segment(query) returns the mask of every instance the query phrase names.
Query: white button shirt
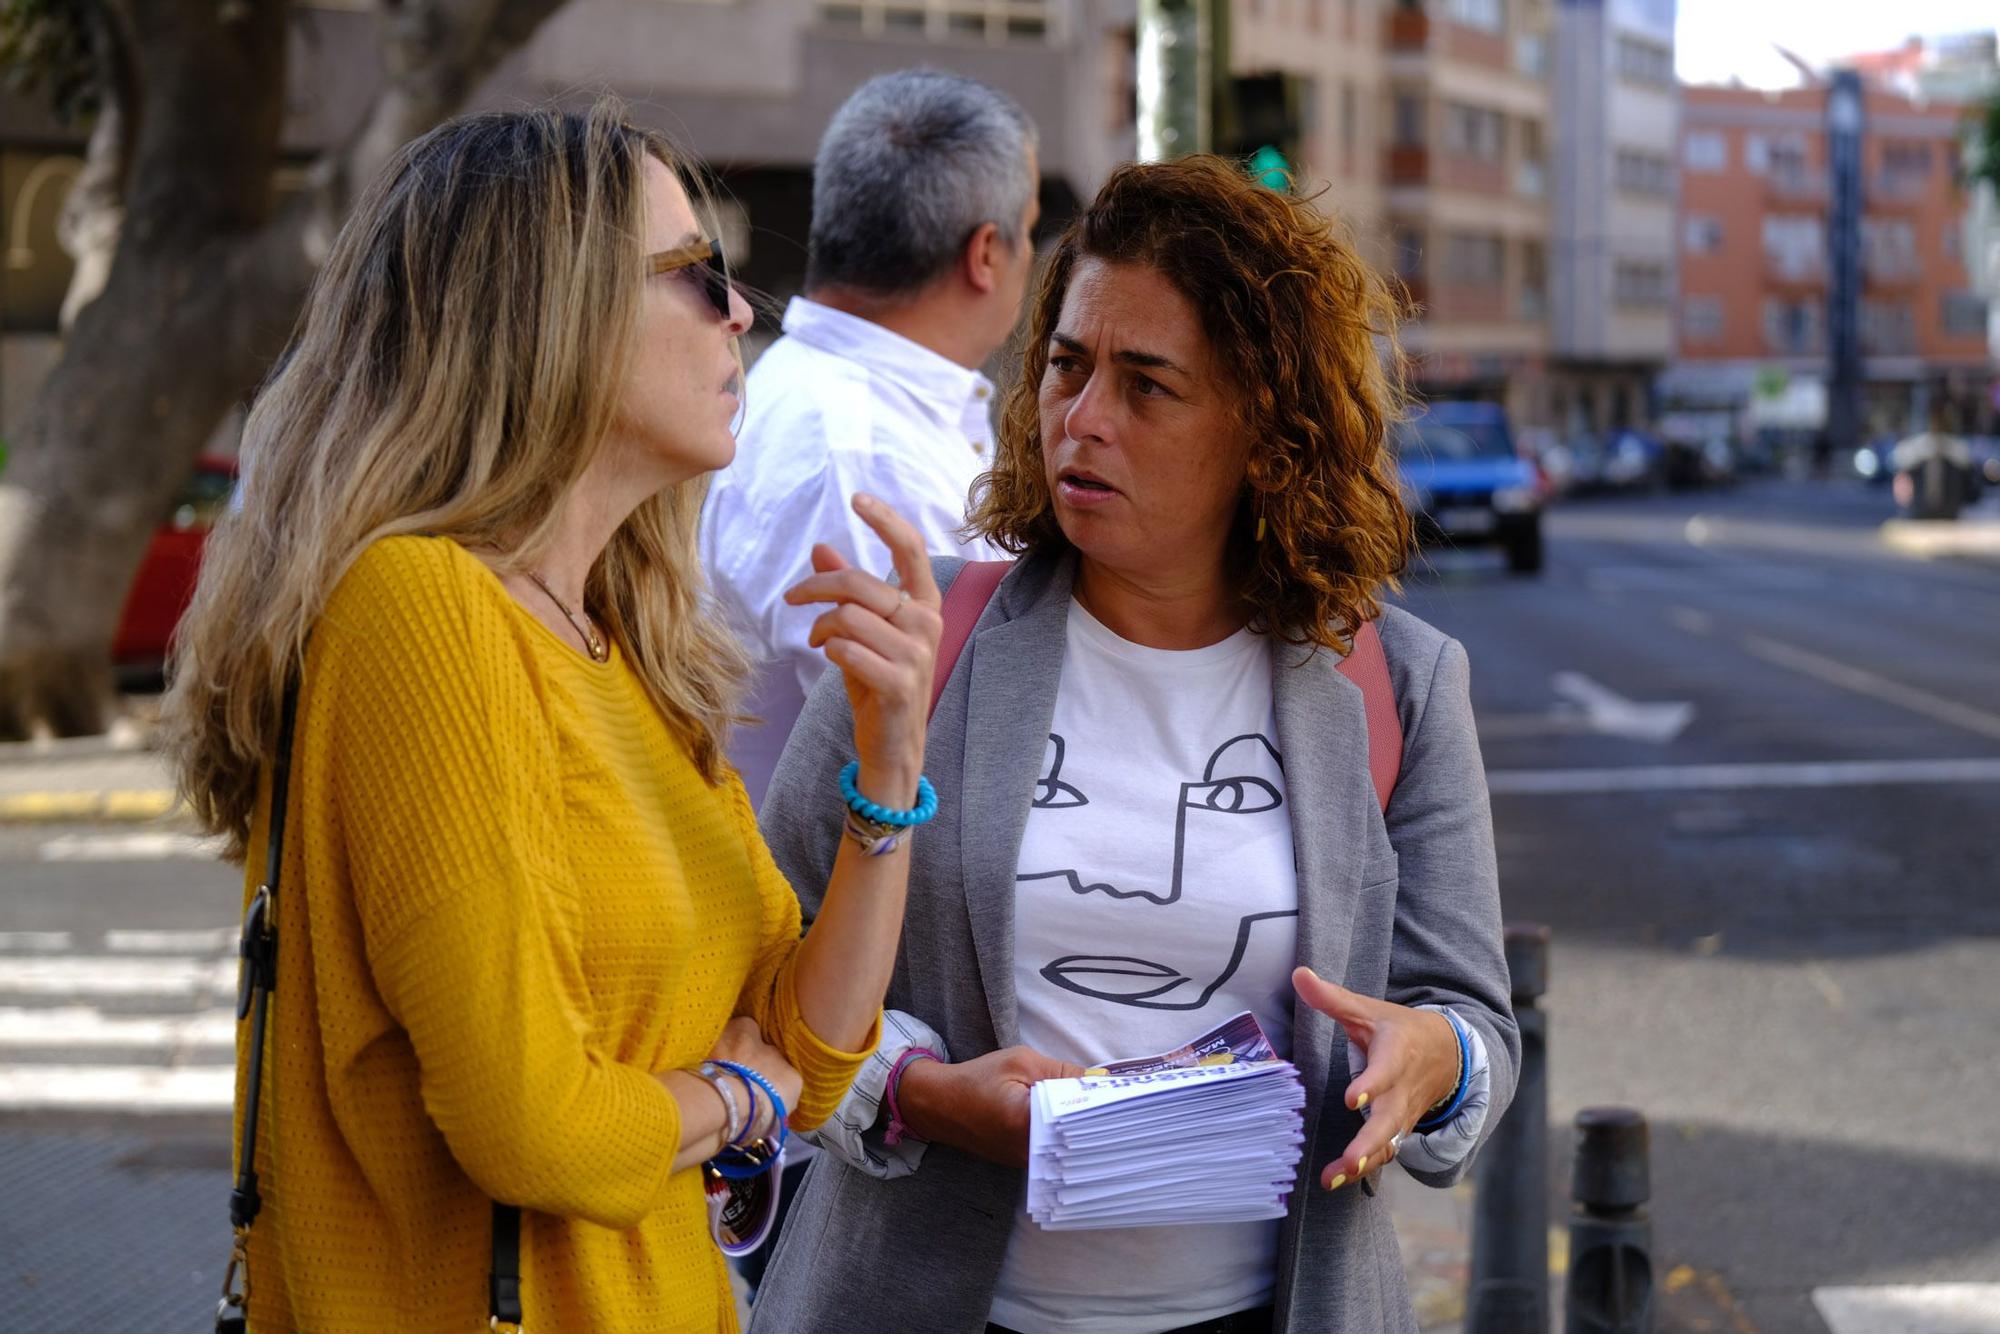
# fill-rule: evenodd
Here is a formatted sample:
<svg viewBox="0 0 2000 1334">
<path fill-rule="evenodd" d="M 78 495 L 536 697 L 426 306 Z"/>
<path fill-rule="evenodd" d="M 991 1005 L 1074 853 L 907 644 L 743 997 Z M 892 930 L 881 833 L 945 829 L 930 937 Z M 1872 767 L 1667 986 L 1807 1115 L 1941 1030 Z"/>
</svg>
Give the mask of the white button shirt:
<svg viewBox="0 0 2000 1334">
<path fill-rule="evenodd" d="M 786 309 L 783 335 L 759 358 L 746 379 L 746 411 L 734 463 L 715 476 L 704 508 L 700 552 L 723 610 L 759 662 L 749 710 L 762 723 L 737 729 L 729 750 L 753 801 L 759 804 L 806 695 L 829 664 L 806 640 L 824 605 L 786 606 L 782 594 L 812 572 L 811 545 L 826 542 L 857 567 L 886 575 L 892 567 L 885 546 L 849 507 L 859 490 L 878 496 L 923 532 L 931 552 L 986 560 L 1004 555 L 981 540 L 963 544 L 955 533 L 964 520 L 968 491 L 991 453 L 993 384 L 984 376 L 871 321 L 798 297 Z"/>
</svg>

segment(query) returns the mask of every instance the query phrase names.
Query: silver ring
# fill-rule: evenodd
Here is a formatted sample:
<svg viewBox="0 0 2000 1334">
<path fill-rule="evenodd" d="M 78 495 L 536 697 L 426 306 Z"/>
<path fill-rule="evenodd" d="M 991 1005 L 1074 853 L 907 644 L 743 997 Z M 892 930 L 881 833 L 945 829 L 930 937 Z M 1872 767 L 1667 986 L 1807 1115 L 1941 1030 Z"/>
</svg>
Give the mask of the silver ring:
<svg viewBox="0 0 2000 1334">
<path fill-rule="evenodd" d="M 1398 1152 L 1405 1138 L 1405 1132 L 1398 1132 L 1391 1135 L 1389 1142 L 1389 1147 L 1392 1155 Z"/>
</svg>

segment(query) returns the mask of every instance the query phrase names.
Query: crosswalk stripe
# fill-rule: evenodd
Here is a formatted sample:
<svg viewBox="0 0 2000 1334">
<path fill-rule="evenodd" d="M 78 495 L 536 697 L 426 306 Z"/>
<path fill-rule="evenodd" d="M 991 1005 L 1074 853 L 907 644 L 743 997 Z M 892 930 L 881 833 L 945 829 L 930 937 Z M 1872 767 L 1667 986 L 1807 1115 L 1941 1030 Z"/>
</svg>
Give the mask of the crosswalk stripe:
<svg viewBox="0 0 2000 1334">
<path fill-rule="evenodd" d="M 117 834 L 81 834 L 61 835 L 45 840 L 40 847 L 40 860 L 56 862 L 156 861 L 170 858 L 208 860 L 218 857 L 226 845 L 223 839 L 173 832 L 160 831 Z"/>
<path fill-rule="evenodd" d="M 233 1009 L 211 1009 L 183 1015 L 159 1016 L 107 1015 L 93 1008 L 78 1006 L 46 1009 L 0 1008 L 0 1048 L 24 1048 L 42 1046 L 87 1047 L 139 1047 L 226 1046 L 234 1043 L 237 1022 Z"/>
<path fill-rule="evenodd" d="M 20 931 L 16 932 L 0 932 L 0 952 L 15 952 L 54 953 L 68 950 L 72 943 L 71 933 L 64 931 Z"/>
<path fill-rule="evenodd" d="M 212 954 L 236 948 L 240 930 L 234 926 L 210 930 L 159 930 L 113 929 L 105 933 L 105 947 L 113 953 L 170 954 Z"/>
<path fill-rule="evenodd" d="M 236 983 L 236 963 L 234 959 L 146 958 L 79 956 L 0 958 L 0 993 L 70 997 L 117 996 L 193 997 L 234 990 Z"/>
<path fill-rule="evenodd" d="M 235 1074 L 231 1066 L 209 1065 L 174 1068 L 127 1066 L 49 1066 L 17 1065 L 0 1068 L 0 1109 L 41 1111 L 105 1109 L 141 1113 L 216 1112 L 228 1110 L 233 1105 Z"/>
<path fill-rule="evenodd" d="M 1812 1291 L 1812 1302 L 1832 1334 L 2000 1334 L 2000 1282 L 1939 1282 L 1923 1284 L 1823 1287 Z"/>
</svg>

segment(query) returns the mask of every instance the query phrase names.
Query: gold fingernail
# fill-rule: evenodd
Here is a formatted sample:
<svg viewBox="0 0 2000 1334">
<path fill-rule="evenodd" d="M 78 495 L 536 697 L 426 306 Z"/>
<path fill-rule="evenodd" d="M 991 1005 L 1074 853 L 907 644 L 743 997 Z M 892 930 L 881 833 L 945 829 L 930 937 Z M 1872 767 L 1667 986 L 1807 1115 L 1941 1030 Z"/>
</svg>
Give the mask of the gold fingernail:
<svg viewBox="0 0 2000 1334">
<path fill-rule="evenodd" d="M 1345 1173 L 1336 1175 L 1333 1179 L 1327 1186 L 1328 1191 L 1336 1190 L 1346 1183 L 1348 1179 Z"/>
<path fill-rule="evenodd" d="M 1357 1168 L 1357 1174 L 1366 1173 L 1368 1162 L 1368 1158 L 1364 1156 L 1359 1161 Z"/>
<path fill-rule="evenodd" d="M 1365 1092 L 1358 1096 L 1355 1106 L 1355 1110 L 1360 1110 L 1365 1108 L 1368 1104 L 1370 1095 Z"/>
</svg>

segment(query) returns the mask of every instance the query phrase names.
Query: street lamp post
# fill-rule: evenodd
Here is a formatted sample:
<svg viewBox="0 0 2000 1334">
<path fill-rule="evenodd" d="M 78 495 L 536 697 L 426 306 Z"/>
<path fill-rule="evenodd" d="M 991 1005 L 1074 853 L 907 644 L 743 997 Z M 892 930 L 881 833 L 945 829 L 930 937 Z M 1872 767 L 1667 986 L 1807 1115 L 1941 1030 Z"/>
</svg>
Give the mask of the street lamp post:
<svg viewBox="0 0 2000 1334">
<path fill-rule="evenodd" d="M 1144 161 L 1157 161 L 1210 149 L 1212 139 L 1210 49 L 1213 38 L 1211 0 L 1140 0 L 1137 17 L 1137 115 L 1138 157 Z"/>
</svg>

